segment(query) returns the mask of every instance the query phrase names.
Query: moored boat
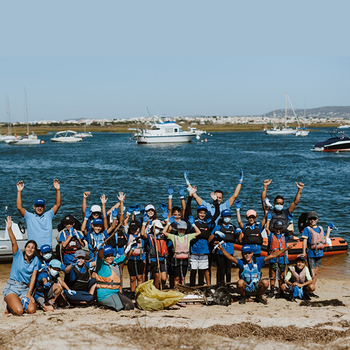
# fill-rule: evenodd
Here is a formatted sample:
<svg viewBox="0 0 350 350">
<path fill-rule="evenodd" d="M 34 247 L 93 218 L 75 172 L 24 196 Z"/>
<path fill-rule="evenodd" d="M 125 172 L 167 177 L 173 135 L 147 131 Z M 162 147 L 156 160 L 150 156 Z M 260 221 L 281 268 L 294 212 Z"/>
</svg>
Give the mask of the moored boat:
<svg viewBox="0 0 350 350">
<path fill-rule="evenodd" d="M 83 139 L 80 137 L 76 137 L 74 136 L 78 133 L 77 132 L 69 130 L 64 131 L 58 132 L 57 132 L 53 138 L 51 138 L 52 143 L 53 142 L 62 143 L 72 143 L 81 142 Z"/>
</svg>

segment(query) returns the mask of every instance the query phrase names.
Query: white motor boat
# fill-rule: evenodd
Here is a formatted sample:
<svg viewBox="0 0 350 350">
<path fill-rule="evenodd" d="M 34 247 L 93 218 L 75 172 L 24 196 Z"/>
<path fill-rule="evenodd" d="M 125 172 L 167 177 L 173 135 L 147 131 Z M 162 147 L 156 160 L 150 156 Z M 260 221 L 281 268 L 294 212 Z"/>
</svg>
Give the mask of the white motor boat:
<svg viewBox="0 0 350 350">
<path fill-rule="evenodd" d="M 74 137 L 79 138 L 93 137 L 92 133 L 90 132 L 84 132 L 80 133 L 76 133 L 74 136 Z"/>
<path fill-rule="evenodd" d="M 150 129 L 138 129 L 134 134 L 134 138 L 138 144 L 166 143 L 183 143 L 190 142 L 196 136 L 196 132 L 190 131 L 182 131 L 181 126 L 173 122 L 163 122 L 155 123 L 155 121 Z"/>
<path fill-rule="evenodd" d="M 336 128 L 340 129 L 346 129 L 350 128 L 350 125 L 341 125 Z"/>
<path fill-rule="evenodd" d="M 78 133 L 77 132 L 69 130 L 65 130 L 67 131 L 61 131 L 56 133 L 54 137 L 52 138 L 51 139 L 52 142 L 63 143 L 75 143 L 80 142 L 84 139 L 80 137 L 76 137 L 74 136 Z"/>
<path fill-rule="evenodd" d="M 275 126 L 271 129 L 267 129 L 267 127 L 264 131 L 266 135 L 280 135 L 295 134 L 296 132 L 296 130 L 295 129 L 283 126 Z"/>
<path fill-rule="evenodd" d="M 0 231 L 0 261 L 11 261 L 13 257 L 12 246 L 8 233 L 7 228 Z M 20 250 L 23 251 L 28 238 L 25 227 L 20 222 L 19 224 L 13 223 L 12 226 L 12 230 L 16 238 L 17 243 Z M 58 241 L 58 237 L 59 233 L 57 229 L 52 229 L 52 248 L 54 252 Z"/>
<path fill-rule="evenodd" d="M 0 135 L 0 142 L 7 142 L 15 140 L 18 138 L 18 139 L 21 138 L 16 135 L 10 135 L 6 134 L 4 135 Z"/>
<path fill-rule="evenodd" d="M 309 131 L 304 128 L 297 128 L 296 133 L 295 131 L 295 136 L 307 136 L 309 135 Z"/>
<path fill-rule="evenodd" d="M 31 135 L 27 136 L 23 136 L 23 137 L 12 140 L 10 140 L 6 141 L 7 144 L 12 145 L 37 145 L 41 143 L 41 141 L 33 132 Z"/>
</svg>

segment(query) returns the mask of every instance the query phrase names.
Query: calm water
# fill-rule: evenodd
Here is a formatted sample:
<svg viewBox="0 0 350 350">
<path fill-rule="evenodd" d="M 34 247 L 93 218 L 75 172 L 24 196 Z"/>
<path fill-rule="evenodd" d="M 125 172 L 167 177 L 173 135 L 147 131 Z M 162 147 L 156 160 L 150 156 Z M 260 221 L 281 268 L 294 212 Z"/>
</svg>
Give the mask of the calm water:
<svg viewBox="0 0 350 350">
<path fill-rule="evenodd" d="M 210 200 L 210 191 L 220 188 L 224 191 L 226 200 L 234 191 L 240 167 L 244 169 L 244 184 L 239 197 L 243 202 L 243 211 L 253 208 L 262 215 L 260 200 L 263 179 L 274 179 L 268 190 L 268 196 L 271 200 L 278 194 L 284 195 L 287 205 L 291 203 L 297 191 L 295 180 L 305 184 L 300 203 L 294 213 L 295 224 L 300 213 L 313 209 L 317 211 L 320 217 L 319 224 L 326 226 L 327 221 L 332 221 L 339 229 L 335 234 L 350 241 L 350 223 L 347 219 L 350 209 L 350 199 L 348 179 L 350 174 L 350 154 L 328 154 L 310 151 L 314 143 L 327 138 L 328 134 L 323 131 L 311 132 L 309 137 L 298 138 L 292 135 L 280 136 L 268 136 L 260 132 L 237 132 L 216 133 L 208 137 L 208 142 L 194 142 L 189 144 L 169 145 L 138 145 L 130 140 L 131 134 L 95 133 L 93 139 L 86 139 L 78 144 L 58 144 L 50 142 L 50 134 L 40 138 L 46 141 L 44 145 L 25 147 L 19 147 L 0 144 L 1 159 L 0 178 L 0 222 L 4 222 L 6 205 L 9 214 L 13 216 L 15 221 L 21 220 L 16 208 L 16 182 L 22 179 L 25 183 L 23 194 L 23 206 L 29 210 L 37 197 L 46 198 L 48 208 L 54 204 L 55 194 L 52 184 L 54 177 L 61 181 L 62 206 L 55 220 L 56 224 L 68 211 L 81 218 L 81 209 L 82 195 L 84 191 L 92 191 L 87 204 L 100 204 L 99 196 L 104 192 L 109 199 L 110 206 L 116 202 L 118 191 L 124 191 L 126 195 L 126 205 L 153 203 L 158 208 L 159 204 L 167 201 L 166 185 L 171 184 L 177 188 L 184 184 L 183 171 L 188 170 L 191 183 L 198 187 L 198 194 L 206 200 Z M 179 205 L 179 199 L 174 196 L 174 205 Z"/>
</svg>

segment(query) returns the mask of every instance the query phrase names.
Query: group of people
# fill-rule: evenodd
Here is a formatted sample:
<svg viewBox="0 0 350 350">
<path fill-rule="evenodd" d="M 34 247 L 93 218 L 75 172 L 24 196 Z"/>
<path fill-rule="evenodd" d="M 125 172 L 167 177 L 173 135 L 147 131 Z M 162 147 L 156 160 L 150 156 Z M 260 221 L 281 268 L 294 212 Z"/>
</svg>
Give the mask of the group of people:
<svg viewBox="0 0 350 350">
<path fill-rule="evenodd" d="M 49 211 L 45 211 L 45 200 L 41 198 L 35 200 L 32 214 L 22 207 L 23 181 L 17 182 L 17 209 L 27 223 L 28 241 L 23 252 L 19 250 L 12 228 L 11 218 L 7 216 L 6 225 L 12 245 L 13 259 L 10 276 L 3 293 L 8 312 L 18 315 L 35 312 L 37 307 L 45 311 L 51 311 L 68 303 L 72 305 L 89 305 L 97 301 L 101 305 L 118 311 L 133 309 L 134 305 L 132 300 L 137 286 L 151 278 L 158 289 L 165 289 L 167 282 L 171 289 L 180 283 L 184 284 L 188 270 L 190 270 L 190 287 L 212 285 L 212 266 L 216 267 L 216 284 L 231 282 L 232 262 L 239 268 L 237 287 L 241 304 L 254 295 L 255 301 L 265 304 L 264 293 L 269 297 L 278 297 L 310 299 L 314 294 L 318 269 L 321 264 L 324 244 L 328 239 L 332 227 L 328 227 L 327 234 L 317 224 L 318 216 L 315 211 L 309 211 L 303 234 L 303 254 L 299 255 L 294 266 L 288 266 L 288 250 L 297 243 L 287 245 L 288 240 L 293 234 L 293 213 L 300 199 L 304 184 L 296 182 L 297 194 L 288 209 L 282 196 L 276 196 L 272 205 L 267 197 L 267 189 L 273 180 L 264 180 L 261 198 L 263 216 L 260 222 L 255 209 L 250 209 L 245 213 L 246 223 L 242 222 L 241 214 L 242 202 L 237 199 L 243 185 L 243 170 L 238 175 L 238 182 L 232 195 L 224 202 L 224 192 L 217 190 L 211 193 L 212 202 L 207 202 L 198 195 L 197 188 L 190 183 L 188 173 L 184 172 L 187 189 L 180 187 L 178 191 L 180 206 L 173 206 L 175 191 L 171 185 L 167 186 L 168 202 L 160 204 L 158 213 L 153 204 L 148 204 L 143 208 L 138 204 L 125 207 L 125 193 L 119 192 L 117 203 L 107 210 L 108 197 L 101 195 L 101 205 L 95 204 L 89 207 L 87 203 L 90 192 L 83 192 L 82 211 L 82 222 L 70 213 L 59 222 L 59 248 L 54 256 L 52 248 L 52 220 L 61 206 L 60 183 L 56 178 L 52 184 L 56 192 L 56 203 Z M 129 273 L 131 295 L 130 299 L 123 294 L 123 269 L 126 264 Z M 267 261 L 269 265 L 269 279 L 262 279 L 261 269 Z M 263 243 L 268 238 L 268 257 L 261 256 Z M 242 258 L 238 259 L 234 255 L 235 245 L 241 246 Z M 232 222 L 233 214 L 232 207 L 236 210 L 237 227 Z M 196 202 L 196 215 L 192 215 L 192 200 Z M 279 282 L 277 295 L 275 291 L 276 276 Z M 185 201 L 185 191 L 189 195 Z"/>
</svg>

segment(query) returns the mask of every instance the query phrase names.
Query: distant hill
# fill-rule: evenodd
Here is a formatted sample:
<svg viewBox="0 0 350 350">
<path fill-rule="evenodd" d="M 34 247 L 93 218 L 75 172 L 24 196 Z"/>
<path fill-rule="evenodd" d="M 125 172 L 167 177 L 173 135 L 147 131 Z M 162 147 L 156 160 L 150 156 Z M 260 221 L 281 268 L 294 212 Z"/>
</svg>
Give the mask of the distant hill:
<svg viewBox="0 0 350 350">
<path fill-rule="evenodd" d="M 340 118 L 350 118 L 350 106 L 325 106 L 327 107 L 322 107 L 306 109 L 305 112 L 306 117 L 317 117 Z M 275 117 L 282 117 L 286 114 L 284 109 L 275 110 Z M 304 114 L 304 109 L 294 109 L 297 116 L 302 118 Z M 273 117 L 273 111 L 272 111 L 265 114 L 264 115 L 268 117 Z M 288 109 L 288 116 L 293 116 L 293 112 L 292 109 Z"/>
</svg>

